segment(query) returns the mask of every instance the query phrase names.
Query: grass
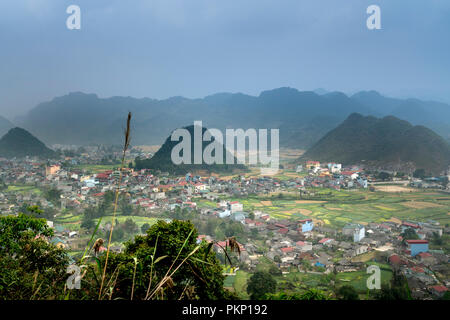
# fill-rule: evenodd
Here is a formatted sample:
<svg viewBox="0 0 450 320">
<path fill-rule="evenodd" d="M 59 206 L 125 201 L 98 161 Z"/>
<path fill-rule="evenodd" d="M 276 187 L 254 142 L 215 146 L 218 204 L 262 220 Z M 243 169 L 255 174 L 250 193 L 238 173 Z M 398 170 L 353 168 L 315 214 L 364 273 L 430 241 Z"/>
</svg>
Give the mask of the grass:
<svg viewBox="0 0 450 320">
<path fill-rule="evenodd" d="M 140 227 L 147 222 L 150 226 L 156 223 L 158 219 L 154 218 L 138 216 L 130 216 L 116 215 L 115 218 L 114 217 L 113 215 L 109 215 L 107 216 L 103 216 L 102 219 L 102 224 L 109 223 L 111 223 L 114 218 L 115 220 L 116 219 L 121 223 L 130 218 Z M 97 223 L 99 218 L 93 220 L 95 221 L 93 222 Z"/>
<path fill-rule="evenodd" d="M 250 298 L 246 290 L 247 284 L 248 279 L 250 278 L 251 274 L 241 270 L 238 270 L 235 277 L 233 286 L 236 293 L 240 298 L 245 300 Z"/>
<path fill-rule="evenodd" d="M 5 192 L 11 192 L 24 194 L 29 194 L 33 193 L 38 195 L 42 194 L 42 191 L 38 188 L 34 186 L 26 185 L 9 185 Z"/>
<path fill-rule="evenodd" d="M 85 170 L 89 173 L 98 173 L 103 172 L 108 170 L 112 170 L 115 168 L 121 167 L 120 166 L 120 164 L 108 165 L 87 164 L 86 164 L 82 164 L 80 165 L 76 165 L 72 167 L 75 169 Z"/>
</svg>

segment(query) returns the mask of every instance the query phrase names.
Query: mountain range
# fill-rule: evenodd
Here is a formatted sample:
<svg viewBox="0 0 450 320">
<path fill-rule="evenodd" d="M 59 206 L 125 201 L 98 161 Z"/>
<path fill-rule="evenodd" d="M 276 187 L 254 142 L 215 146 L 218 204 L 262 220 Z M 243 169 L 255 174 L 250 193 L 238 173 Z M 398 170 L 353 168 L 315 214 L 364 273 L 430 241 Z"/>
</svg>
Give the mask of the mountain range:
<svg viewBox="0 0 450 320">
<path fill-rule="evenodd" d="M 447 169 L 450 165 L 450 144 L 430 129 L 420 125 L 414 126 L 410 123 L 392 116 L 380 118 L 353 113 L 337 127 L 328 133 L 302 155 L 301 160 L 317 160 L 323 162 L 337 162 L 345 164 L 359 164 L 364 163 L 376 166 L 403 168 L 407 163 L 412 168 L 420 168 L 434 174 L 439 174 Z"/>
<path fill-rule="evenodd" d="M 118 144 L 122 139 L 123 120 L 128 111 L 133 112 L 132 135 L 132 145 L 161 145 L 173 129 L 190 125 L 196 120 L 202 120 L 205 127 L 223 130 L 227 128 L 280 129 L 280 145 L 285 147 L 305 149 L 311 146 L 350 115 L 355 112 L 365 115 L 382 116 L 393 115 L 417 125 L 425 125 L 450 141 L 450 106 L 442 103 L 412 99 L 399 99 L 386 97 L 374 91 L 365 91 L 349 96 L 339 92 L 328 92 L 322 89 L 311 91 L 301 91 L 285 87 L 262 92 L 258 97 L 239 93 L 219 93 L 199 99 L 192 99 L 177 97 L 161 100 L 146 98 L 119 97 L 101 98 L 94 94 L 71 93 L 40 104 L 23 116 L 15 120 L 16 124 L 28 130 L 48 144 Z"/>
</svg>

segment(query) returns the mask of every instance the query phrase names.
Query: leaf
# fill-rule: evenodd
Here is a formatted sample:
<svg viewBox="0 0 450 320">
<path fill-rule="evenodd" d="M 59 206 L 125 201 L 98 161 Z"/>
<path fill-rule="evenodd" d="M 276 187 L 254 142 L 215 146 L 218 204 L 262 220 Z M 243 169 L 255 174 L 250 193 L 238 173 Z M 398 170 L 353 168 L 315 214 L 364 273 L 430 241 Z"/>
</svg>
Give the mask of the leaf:
<svg viewBox="0 0 450 320">
<path fill-rule="evenodd" d="M 155 264 L 162 260 L 163 260 L 163 259 L 168 257 L 166 254 L 165 256 L 161 256 L 156 259 L 154 263 Z"/>
<path fill-rule="evenodd" d="M 204 256 L 204 260 L 207 260 L 207 257 L 210 252 L 213 245 L 213 242 L 210 242 L 207 247 L 207 249 Z"/>
<path fill-rule="evenodd" d="M 205 261 L 195 257 L 193 257 L 189 258 L 195 261 L 199 261 L 198 262 L 210 265 L 214 265 L 212 263 Z"/>
</svg>

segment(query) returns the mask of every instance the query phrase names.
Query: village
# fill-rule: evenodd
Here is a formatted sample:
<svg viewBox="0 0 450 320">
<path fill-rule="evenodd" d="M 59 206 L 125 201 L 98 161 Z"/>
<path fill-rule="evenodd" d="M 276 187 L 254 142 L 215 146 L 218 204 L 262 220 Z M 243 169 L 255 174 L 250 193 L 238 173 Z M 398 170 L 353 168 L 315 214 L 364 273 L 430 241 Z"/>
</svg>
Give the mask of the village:
<svg viewBox="0 0 450 320">
<path fill-rule="evenodd" d="M 122 175 L 119 191 L 125 202 L 117 222 L 123 223 L 130 218 L 136 226 L 128 237 L 142 233 L 159 219 L 170 221 L 188 212 L 190 220 L 203 225 L 224 223 L 240 233 L 221 232 L 220 227 L 199 229 L 198 241 L 213 242 L 218 256 L 227 245 L 227 237 L 236 236 L 241 252 L 235 256 L 236 266 L 225 273 L 232 278 L 240 271 L 252 272 L 262 263 L 275 265 L 284 276 L 291 273 L 324 275 L 337 274 L 364 273 L 368 265 L 375 263 L 389 267 L 389 272 L 399 272 L 407 278 L 412 297 L 416 299 L 436 299 L 442 297 L 450 287 L 449 255 L 447 243 L 435 245 L 450 233 L 448 223 L 438 222 L 447 219 L 444 212 L 438 219 L 427 218 L 425 213 L 417 218 L 373 218 L 376 212 L 363 221 L 342 216 L 331 221 L 323 216 L 324 210 L 338 214 L 341 209 L 328 206 L 328 198 L 338 203 L 340 191 L 350 196 L 364 194 L 355 200 L 358 204 L 380 191 L 375 189 L 378 183 L 386 189 L 393 182 L 399 182 L 400 187 L 410 190 L 406 196 L 410 197 L 413 189 L 432 189 L 440 195 L 439 204 L 432 203 L 443 212 L 449 209 L 448 193 L 450 184 L 443 185 L 438 178 L 419 179 L 404 174 L 371 172 L 356 166 L 345 167 L 335 163 L 321 164 L 317 161 L 308 161 L 281 177 L 243 175 L 229 176 L 188 174 L 176 178 L 164 172 L 154 172 L 145 169 L 137 171 L 128 166 L 119 172 L 113 153 L 93 148 L 78 155 L 64 156 L 57 160 L 41 161 L 29 158 L 22 160 L 0 160 L 0 209 L 2 215 L 23 213 L 28 206 L 38 205 L 43 212 L 49 226 L 56 230 L 52 242 L 75 253 L 85 248 L 90 228 L 81 226 L 81 219 L 87 209 L 100 206 L 106 194 L 115 191 L 118 179 Z M 104 232 L 110 229 L 112 218 L 104 220 L 99 229 Z M 430 205 L 416 210 L 421 214 L 427 210 L 438 210 Z M 120 251 L 122 246 L 116 241 L 112 249 Z M 130 158 L 147 156 L 137 151 Z M 409 204 L 426 203 L 413 200 L 404 203 Z M 412 235 L 411 239 L 404 239 L 405 235 Z M 351 202 L 344 200 L 343 206 Z M 403 205 L 395 203 L 391 207 Z"/>
</svg>

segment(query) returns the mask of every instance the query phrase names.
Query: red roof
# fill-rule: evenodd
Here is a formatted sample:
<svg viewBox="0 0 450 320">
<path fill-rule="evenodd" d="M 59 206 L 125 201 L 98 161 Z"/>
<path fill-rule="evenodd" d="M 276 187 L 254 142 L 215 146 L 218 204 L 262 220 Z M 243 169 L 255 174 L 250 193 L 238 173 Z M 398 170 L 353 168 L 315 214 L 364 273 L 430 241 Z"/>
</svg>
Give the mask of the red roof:
<svg viewBox="0 0 450 320">
<path fill-rule="evenodd" d="M 417 273 L 424 273 L 424 269 L 419 267 L 412 267 L 411 270 Z"/>
<path fill-rule="evenodd" d="M 288 233 L 289 231 L 290 230 L 286 228 L 282 228 L 278 230 L 279 233 L 284 234 Z"/>
<path fill-rule="evenodd" d="M 441 285 L 438 285 L 434 286 L 430 287 L 430 288 L 435 290 L 436 291 L 440 292 L 444 292 L 448 291 L 448 288 L 444 287 L 446 286 Z"/>
<path fill-rule="evenodd" d="M 296 241 L 296 245 L 299 246 L 303 246 L 306 244 L 302 241 L 298 241 L 297 243 Z"/>
<path fill-rule="evenodd" d="M 419 228 L 420 226 L 416 224 L 405 222 L 403 222 L 402 225 L 405 226 L 415 228 Z"/>
<path fill-rule="evenodd" d="M 102 193 L 98 193 L 92 195 L 96 197 L 102 196 L 106 193 L 100 192 Z"/>
<path fill-rule="evenodd" d="M 324 238 L 320 240 L 319 243 L 322 244 L 330 240 L 333 240 L 329 238 Z"/>
<path fill-rule="evenodd" d="M 405 241 L 409 244 L 428 244 L 428 240 L 407 240 Z"/>
<path fill-rule="evenodd" d="M 401 265 L 399 264 L 404 264 L 404 262 L 399 256 L 394 254 L 395 255 L 390 256 L 389 259 L 391 263 L 392 264 Z"/>
<path fill-rule="evenodd" d="M 311 219 L 305 219 L 297 221 L 300 223 L 304 223 L 309 221 L 310 222 L 313 220 Z"/>
<path fill-rule="evenodd" d="M 276 223 L 275 226 L 281 228 L 286 228 L 286 225 L 278 223 Z"/>
<path fill-rule="evenodd" d="M 432 255 L 428 252 L 422 252 L 417 255 L 420 256 L 422 258 L 431 257 Z"/>
<path fill-rule="evenodd" d="M 284 247 L 286 248 L 281 248 L 281 251 L 285 253 L 292 252 L 293 250 L 293 248 L 291 247 Z"/>
</svg>

